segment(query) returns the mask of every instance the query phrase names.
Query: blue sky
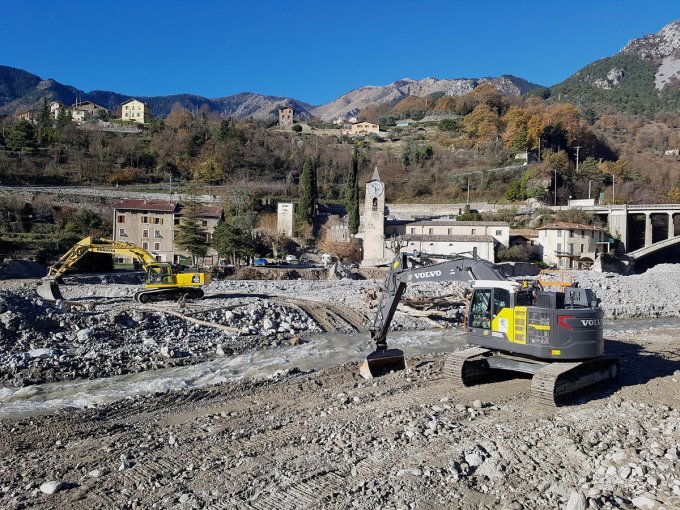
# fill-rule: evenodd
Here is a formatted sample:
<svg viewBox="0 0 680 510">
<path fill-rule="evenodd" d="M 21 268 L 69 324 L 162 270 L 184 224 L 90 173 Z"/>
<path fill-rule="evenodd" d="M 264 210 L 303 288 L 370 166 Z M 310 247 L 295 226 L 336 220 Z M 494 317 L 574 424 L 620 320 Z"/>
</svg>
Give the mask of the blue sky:
<svg viewBox="0 0 680 510">
<path fill-rule="evenodd" d="M 546 86 L 558 83 L 588 63 L 617 52 L 631 39 L 657 30 L 680 16 L 680 0 L 574 0 L 570 2 L 486 0 L 451 1 L 439 0 L 346 1 L 318 0 L 183 1 L 175 0 L 1 0 L 0 5 L 0 64 L 17 67 L 85 90 L 104 89 L 134 95 L 162 95 L 187 92 L 215 98 L 245 91 L 292 97 L 315 104 L 323 104 L 352 89 L 365 85 L 383 85 L 404 77 L 460 78 L 512 74 Z"/>
</svg>

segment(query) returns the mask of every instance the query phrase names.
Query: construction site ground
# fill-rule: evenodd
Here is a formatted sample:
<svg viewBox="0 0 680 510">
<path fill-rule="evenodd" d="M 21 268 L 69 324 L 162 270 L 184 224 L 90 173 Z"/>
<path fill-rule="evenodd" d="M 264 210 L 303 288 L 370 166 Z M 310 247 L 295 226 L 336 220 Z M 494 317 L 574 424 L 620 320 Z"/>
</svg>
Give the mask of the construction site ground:
<svg viewBox="0 0 680 510">
<path fill-rule="evenodd" d="M 320 370 L 284 370 L 257 379 L 243 378 L 190 390 L 152 393 L 79 409 L 61 408 L 46 415 L 20 416 L 0 420 L 0 508 L 36 508 L 246 508 L 261 509 L 372 508 L 552 509 L 619 508 L 660 509 L 680 508 L 680 359 L 677 320 L 680 305 L 672 279 L 678 276 L 677 268 L 666 268 L 639 280 L 634 277 L 588 276 L 609 316 L 643 318 L 643 322 L 606 330 L 606 351 L 622 360 L 619 380 L 589 391 L 560 408 L 545 407 L 531 400 L 529 378 L 508 378 L 469 388 L 456 388 L 441 374 L 445 354 L 407 356 L 408 370 L 367 382 L 359 377 L 356 363 L 339 359 L 332 367 Z M 262 303 L 246 303 L 262 320 L 279 321 L 281 312 L 301 327 L 302 337 L 312 325 L 320 330 L 337 329 L 335 322 L 366 344 L 365 320 L 371 318 L 370 293 L 379 281 L 339 281 L 216 282 L 213 294 L 262 295 Z M 2 296 L 18 332 L 25 336 L 40 334 L 21 327 L 25 317 L 11 306 L 24 306 L 31 281 L 5 282 Z M 131 284 L 72 287 L 75 302 L 106 298 L 115 307 L 134 289 Z M 431 319 L 403 314 L 396 319 L 398 328 L 425 328 Z M 242 349 L 272 348 L 272 337 L 254 335 L 228 337 L 235 342 L 252 337 L 268 339 L 261 345 L 256 341 Z M 129 312 L 137 325 L 129 327 L 128 338 L 136 328 L 150 328 L 158 316 L 143 320 Z M 104 322 L 93 322 L 89 338 L 104 342 Z M 77 320 L 78 311 L 62 311 L 62 321 Z M 645 308 L 646 293 L 657 296 L 652 309 Z M 166 329 L 190 328 L 168 320 Z M 25 315 L 41 309 L 32 301 Z M 445 287 L 437 292 L 449 296 L 453 288 Z M 199 320 L 213 322 L 208 310 Z M 44 345 L 27 347 L 50 349 L 47 336 Z M 72 338 L 64 328 L 62 343 Z M 64 380 L 84 375 L 65 373 Z M 288 344 L 288 333 L 279 341 Z"/>
</svg>

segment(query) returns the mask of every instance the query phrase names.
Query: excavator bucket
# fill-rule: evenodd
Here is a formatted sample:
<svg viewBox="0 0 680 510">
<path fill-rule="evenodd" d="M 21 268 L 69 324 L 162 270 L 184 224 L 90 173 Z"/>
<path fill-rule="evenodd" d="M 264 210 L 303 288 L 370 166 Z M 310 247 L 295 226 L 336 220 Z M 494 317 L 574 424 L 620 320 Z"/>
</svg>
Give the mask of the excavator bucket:
<svg viewBox="0 0 680 510">
<path fill-rule="evenodd" d="M 56 281 L 52 280 L 44 281 L 37 287 L 37 294 L 43 299 L 51 301 L 55 301 L 63 299 L 59 286 Z"/>
<path fill-rule="evenodd" d="M 368 355 L 365 362 L 360 366 L 360 375 L 366 379 L 370 379 L 384 375 L 392 371 L 404 370 L 406 365 L 403 351 L 398 349 L 386 349 L 382 350 L 376 350 Z"/>
</svg>

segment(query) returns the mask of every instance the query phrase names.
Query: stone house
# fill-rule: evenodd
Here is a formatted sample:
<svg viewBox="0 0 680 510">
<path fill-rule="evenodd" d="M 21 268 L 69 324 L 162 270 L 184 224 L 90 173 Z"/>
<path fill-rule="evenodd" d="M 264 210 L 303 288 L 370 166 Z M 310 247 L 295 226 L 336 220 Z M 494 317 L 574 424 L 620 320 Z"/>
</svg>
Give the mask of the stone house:
<svg viewBox="0 0 680 510">
<path fill-rule="evenodd" d="M 89 101 L 80 102 L 76 101 L 70 108 L 72 120 L 78 123 L 82 123 L 89 119 L 93 118 L 101 112 L 108 112 L 108 109 Z"/>
<path fill-rule="evenodd" d="M 290 127 L 293 125 L 294 119 L 293 120 L 294 113 L 292 108 L 288 106 L 279 108 L 279 127 Z"/>
<path fill-rule="evenodd" d="M 174 242 L 176 228 L 180 224 L 182 217 L 186 215 L 186 208 L 179 203 L 167 200 L 155 200 L 125 199 L 114 202 L 114 221 L 113 240 L 132 243 L 150 252 L 158 261 L 179 263 L 181 259 L 191 256 L 188 252 L 179 249 Z M 223 218 L 222 208 L 201 206 L 199 212 L 199 221 L 207 243 L 212 242 L 212 235 L 216 226 Z M 198 261 L 202 265 L 215 265 L 218 259 L 216 250 L 210 247 L 206 256 Z M 117 263 L 133 263 L 132 259 L 128 257 L 118 257 Z"/>
<path fill-rule="evenodd" d="M 133 98 L 126 101 L 121 104 L 121 117 L 123 121 L 133 122 L 143 124 L 147 124 L 153 117 L 151 109 L 147 104 Z"/>
</svg>

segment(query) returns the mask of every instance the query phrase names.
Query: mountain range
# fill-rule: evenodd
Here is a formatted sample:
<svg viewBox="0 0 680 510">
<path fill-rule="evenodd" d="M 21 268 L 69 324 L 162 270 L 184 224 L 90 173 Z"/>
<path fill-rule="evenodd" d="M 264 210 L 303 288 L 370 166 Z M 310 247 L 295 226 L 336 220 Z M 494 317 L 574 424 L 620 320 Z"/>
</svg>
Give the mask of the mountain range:
<svg viewBox="0 0 680 510">
<path fill-rule="evenodd" d="M 667 25 L 657 33 L 632 40 L 617 54 L 589 64 L 562 82 L 549 88 L 544 94 L 597 109 L 641 113 L 651 113 L 659 111 L 678 111 L 680 104 L 680 19 Z M 437 92 L 453 96 L 464 95 L 483 83 L 490 83 L 507 95 L 525 95 L 541 86 L 508 74 L 500 77 L 480 78 L 439 79 L 430 77 L 419 80 L 407 78 L 382 86 L 366 86 L 351 91 L 326 104 L 317 106 L 292 98 L 263 95 L 249 92 L 218 98 L 210 98 L 189 94 L 181 94 L 165 96 L 136 97 L 150 105 L 155 115 L 164 117 L 177 105 L 193 110 L 206 107 L 224 117 L 240 118 L 273 119 L 277 108 L 283 105 L 293 106 L 296 116 L 303 118 L 315 117 L 328 122 L 355 116 L 367 107 L 385 104 L 394 104 L 408 96 L 422 97 Z M 130 96 L 111 91 L 83 91 L 71 85 L 65 85 L 51 79 L 45 79 L 23 70 L 0 65 L 0 113 L 10 114 L 36 106 L 44 97 L 71 105 L 77 100 L 88 100 L 114 110 Z"/>
</svg>

